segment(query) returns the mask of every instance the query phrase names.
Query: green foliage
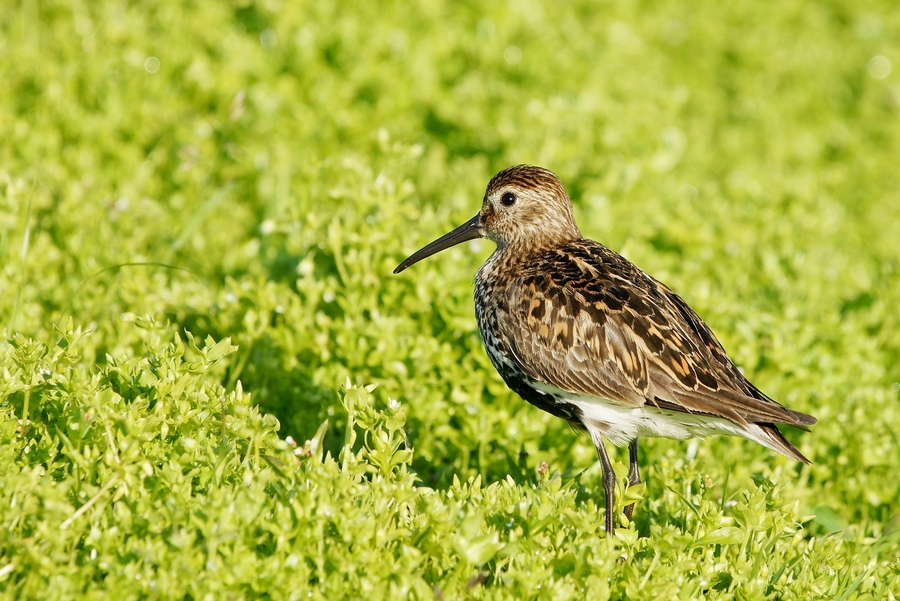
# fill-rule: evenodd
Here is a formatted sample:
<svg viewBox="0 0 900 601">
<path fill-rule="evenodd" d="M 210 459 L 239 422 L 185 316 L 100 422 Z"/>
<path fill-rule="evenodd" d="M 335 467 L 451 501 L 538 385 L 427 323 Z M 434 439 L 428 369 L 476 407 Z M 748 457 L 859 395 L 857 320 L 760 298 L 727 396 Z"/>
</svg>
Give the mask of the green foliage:
<svg viewBox="0 0 900 601">
<path fill-rule="evenodd" d="M 26 597 L 61 598 L 103 590 L 126 596 L 268 595 L 279 598 L 411 598 L 499 596 L 512 599 L 535 596 L 572 597 L 660 598 L 792 596 L 797 589 L 826 595 L 863 590 L 879 599 L 887 593 L 887 565 L 878 561 L 879 548 L 833 537 L 805 539 L 797 501 L 786 501 L 777 484 L 762 477 L 726 511 L 706 480 L 684 482 L 683 491 L 668 489 L 644 510 L 655 516 L 647 537 L 625 528 L 617 539 L 605 538 L 602 512 L 593 500 L 580 501 L 576 483 L 555 473 L 517 483 L 512 476 L 485 486 L 480 475 L 441 490 L 420 486 L 411 468 L 414 454 L 405 437 L 406 409 L 396 400 L 379 410 L 369 388 L 345 385 L 341 403 L 347 413 L 344 444 L 337 459 L 321 446 L 328 422 L 303 447 L 277 437 L 277 421 L 255 409 L 240 387 L 230 393 L 203 376 L 236 349 L 227 340 L 198 347 L 192 338 L 164 341 L 166 329 L 145 323 L 148 350 L 140 359 L 114 359 L 88 377 L 77 368 L 82 331 L 66 331 L 53 351 L 36 342 L 15 343 L 3 359 L 5 436 L 4 461 L 10 468 L 0 480 L 5 508 L 3 574 L 5 589 Z M 847 546 L 861 566 L 831 569 L 831 558 Z M 660 477 L 677 482 L 684 466 L 662 462 Z"/>
<path fill-rule="evenodd" d="M 900 591 L 900 439 L 900 311 L 900 171 L 900 15 L 891 2 L 736 2 L 698 7 L 688 3 L 370 3 L 250 1 L 126 3 L 21 2 L 0 5 L 0 334 L 0 591 L 9 598 L 602 598 L 883 599 Z M 557 171 L 573 195 L 582 232 L 621 251 L 690 300 L 757 385 L 783 403 L 820 418 L 810 433 L 786 433 L 814 463 L 802 467 L 737 438 L 642 442 L 645 486 L 618 490 L 619 508 L 637 498 L 636 522 L 604 537 L 600 472 L 591 443 L 507 391 L 481 349 L 472 312 L 471 277 L 491 244 L 460 246 L 395 277 L 389 272 L 407 254 L 475 213 L 488 178 L 501 167 L 525 161 Z"/>
</svg>

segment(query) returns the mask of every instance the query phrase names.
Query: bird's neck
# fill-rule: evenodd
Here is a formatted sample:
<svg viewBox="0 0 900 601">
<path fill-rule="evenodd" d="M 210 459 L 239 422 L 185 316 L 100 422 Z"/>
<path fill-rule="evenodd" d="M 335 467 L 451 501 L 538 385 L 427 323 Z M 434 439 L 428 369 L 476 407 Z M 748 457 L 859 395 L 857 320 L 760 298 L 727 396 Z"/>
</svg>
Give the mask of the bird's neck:
<svg viewBox="0 0 900 601">
<path fill-rule="evenodd" d="M 476 277 L 476 281 L 493 279 L 497 273 L 515 274 L 534 264 L 537 257 L 567 244 L 579 240 L 580 236 L 569 239 L 537 244 L 532 241 L 527 243 L 521 242 L 502 243 L 498 242 L 496 249 L 480 268 Z"/>
</svg>

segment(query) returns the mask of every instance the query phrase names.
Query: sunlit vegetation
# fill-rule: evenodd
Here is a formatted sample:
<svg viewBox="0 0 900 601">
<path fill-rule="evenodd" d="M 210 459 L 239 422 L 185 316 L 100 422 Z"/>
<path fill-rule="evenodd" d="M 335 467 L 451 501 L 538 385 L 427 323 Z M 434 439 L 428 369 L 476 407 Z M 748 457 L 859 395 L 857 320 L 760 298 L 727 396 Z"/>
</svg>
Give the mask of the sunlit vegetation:
<svg viewBox="0 0 900 601">
<path fill-rule="evenodd" d="M 893 2 L 563 3 L 529 1 L 492 3 L 185 2 L 31 2 L 0 3 L 0 591 L 7 598 L 540 599 L 888 599 L 900 589 L 900 89 L 900 14 Z M 748 441 L 722 437 L 698 441 L 648 440 L 640 447 L 646 488 L 619 492 L 621 499 L 639 497 L 634 522 L 605 537 L 600 470 L 591 441 L 509 393 L 481 348 L 473 313 L 471 277 L 492 248 L 488 241 L 456 247 L 395 277 L 391 271 L 407 254 L 475 214 L 490 175 L 514 163 L 535 163 L 556 171 L 571 192 L 581 231 L 621 252 L 686 298 L 708 322 L 736 362 L 770 397 L 820 419 L 810 432 L 785 433 L 814 464 L 803 467 Z M 625 475 L 627 452 L 618 451 L 616 469 Z"/>
</svg>

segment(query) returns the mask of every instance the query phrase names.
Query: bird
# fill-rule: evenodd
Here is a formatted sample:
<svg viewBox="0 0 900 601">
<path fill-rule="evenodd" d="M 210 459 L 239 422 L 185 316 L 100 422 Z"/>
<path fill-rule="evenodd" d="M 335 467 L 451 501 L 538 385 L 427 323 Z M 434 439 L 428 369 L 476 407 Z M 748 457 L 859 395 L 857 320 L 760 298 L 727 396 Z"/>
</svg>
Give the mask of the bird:
<svg viewBox="0 0 900 601">
<path fill-rule="evenodd" d="M 777 423 L 808 430 L 817 418 L 785 407 L 765 395 L 742 374 L 708 326 L 680 296 L 612 249 L 583 236 L 575 223 L 571 199 L 559 178 L 551 170 L 529 165 L 516 165 L 498 172 L 488 183 L 480 211 L 473 218 L 409 256 L 393 270 L 395 274 L 434 254 L 470 239 L 489 238 L 497 247 L 475 274 L 474 296 L 477 324 L 489 359 L 509 388 L 531 404 L 588 432 L 599 457 L 605 494 L 605 529 L 608 536 L 614 535 L 615 475 L 603 440 L 629 448 L 629 486 L 639 485 L 638 440 L 647 436 L 680 439 L 716 434 L 739 435 L 804 464 L 811 463 L 778 429 Z M 622 508 L 625 518 L 631 521 L 635 504 Z"/>
</svg>

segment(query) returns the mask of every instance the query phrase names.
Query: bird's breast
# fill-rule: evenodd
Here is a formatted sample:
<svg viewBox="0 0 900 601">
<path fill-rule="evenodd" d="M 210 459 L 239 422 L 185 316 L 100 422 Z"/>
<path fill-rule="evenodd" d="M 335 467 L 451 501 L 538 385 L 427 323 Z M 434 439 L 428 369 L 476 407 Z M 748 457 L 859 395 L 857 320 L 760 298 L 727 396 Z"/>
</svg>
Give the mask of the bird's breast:
<svg viewBox="0 0 900 601">
<path fill-rule="evenodd" d="M 502 277 L 488 277 L 492 270 L 485 270 L 487 264 L 477 273 L 475 281 L 475 305 L 477 322 L 485 349 L 493 365 L 509 388 L 529 403 L 553 415 L 577 424 L 581 422 L 580 414 L 577 407 L 561 396 L 540 390 L 539 384 L 526 371 L 519 358 L 515 354 L 516 343 L 515 338 L 516 333 L 509 325 L 509 282 L 502 281 Z"/>
</svg>

